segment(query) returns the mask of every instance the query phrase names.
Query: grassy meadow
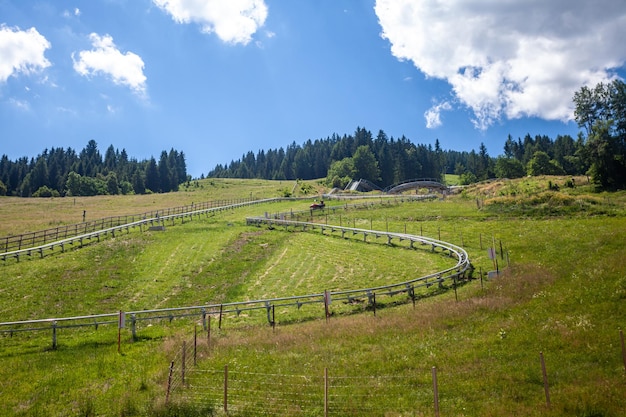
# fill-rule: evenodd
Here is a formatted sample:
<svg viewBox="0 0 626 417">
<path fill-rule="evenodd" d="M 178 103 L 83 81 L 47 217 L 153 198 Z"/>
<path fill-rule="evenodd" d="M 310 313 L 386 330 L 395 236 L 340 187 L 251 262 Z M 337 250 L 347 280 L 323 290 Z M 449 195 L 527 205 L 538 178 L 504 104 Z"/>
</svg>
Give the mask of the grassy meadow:
<svg viewBox="0 0 626 417">
<path fill-rule="evenodd" d="M 331 409 L 331 415 L 434 416 L 431 370 L 437 368 L 441 416 L 621 416 L 626 408 L 625 372 L 619 332 L 626 322 L 626 193 L 597 193 L 582 179 L 546 177 L 491 182 L 468 187 L 458 194 L 433 201 L 410 202 L 334 211 L 318 221 L 362 228 L 422 234 L 466 247 L 475 268 L 474 280 L 453 291 L 419 299 L 416 304 L 381 299 L 375 316 L 367 307 L 330 305 L 334 312 L 328 324 L 314 307 L 276 311 L 276 329 L 269 327 L 263 312 L 226 317 L 222 329 L 213 328 L 211 350 L 203 352 L 190 385 L 206 384 L 200 396 L 192 388 L 173 397 L 171 408 L 164 405 L 169 363 L 178 355 L 182 341 L 192 337 L 197 318 L 140 324 L 136 342 L 124 330 L 119 354 L 116 326 L 58 330 L 58 349 L 51 349 L 50 331 L 0 334 L 0 416 L 114 416 L 219 415 L 220 377 L 202 379 L 202 375 L 218 375 L 227 364 L 234 375 L 247 375 L 244 388 L 254 392 L 288 374 L 320 379 L 326 367 L 331 375 L 341 377 L 343 394 L 352 399 L 351 407 Z M 407 280 L 451 265 L 454 260 L 400 244 L 389 245 L 382 239 L 345 238 L 246 226 L 245 217 L 308 208 L 309 199 L 241 208 L 166 227 L 164 232 L 135 231 L 62 253 L 0 264 L 0 322 L 207 304 L 366 287 Z M 314 198 L 324 189 L 316 182 L 215 179 L 195 182 L 172 194 L 41 199 L 0 198 L 0 237 L 80 222 L 84 210 L 88 220 L 231 198 L 267 198 L 289 194 Z M 264 405 L 269 415 L 321 415 L 322 385 L 312 396 L 319 406 L 303 409 Z M 495 243 L 502 275 L 487 281 L 486 272 L 495 269 L 486 249 Z M 280 395 L 294 400 L 304 396 L 302 385 L 280 384 Z M 544 355 L 550 387 L 551 407 L 546 404 L 539 353 Z M 260 415 L 250 399 L 250 406 L 229 411 L 230 416 Z M 345 203 L 330 200 L 326 206 L 341 206 Z"/>
</svg>

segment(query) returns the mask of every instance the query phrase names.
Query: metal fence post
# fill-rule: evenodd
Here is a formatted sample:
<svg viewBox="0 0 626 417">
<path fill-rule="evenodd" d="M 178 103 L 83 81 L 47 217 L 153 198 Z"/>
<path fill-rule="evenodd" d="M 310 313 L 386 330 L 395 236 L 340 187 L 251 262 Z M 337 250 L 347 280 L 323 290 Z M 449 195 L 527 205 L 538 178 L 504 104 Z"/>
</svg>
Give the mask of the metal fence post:
<svg viewBox="0 0 626 417">
<path fill-rule="evenodd" d="M 52 326 L 52 349 L 56 349 L 57 347 L 57 321 L 53 321 Z"/>
<path fill-rule="evenodd" d="M 131 326 L 132 338 L 134 342 L 136 339 L 136 316 L 133 312 L 133 314 L 131 314 Z"/>
</svg>

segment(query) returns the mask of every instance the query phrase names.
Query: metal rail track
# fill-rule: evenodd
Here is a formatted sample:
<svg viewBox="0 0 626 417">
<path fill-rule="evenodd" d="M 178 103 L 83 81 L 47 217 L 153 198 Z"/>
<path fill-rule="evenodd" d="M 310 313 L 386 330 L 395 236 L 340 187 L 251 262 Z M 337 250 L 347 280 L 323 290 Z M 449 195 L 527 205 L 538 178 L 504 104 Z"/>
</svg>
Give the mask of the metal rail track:
<svg viewBox="0 0 626 417">
<path fill-rule="evenodd" d="M 366 240 L 370 237 L 387 239 L 389 245 L 394 240 L 409 242 L 410 249 L 416 245 L 425 246 L 432 251 L 457 259 L 454 266 L 427 275 L 396 283 L 375 287 L 264 299 L 225 303 L 111 313 L 91 315 L 6 322 L 0 323 L 0 333 L 11 336 L 20 332 L 52 331 L 52 345 L 56 348 L 58 328 L 97 327 L 104 325 L 118 324 L 121 316 L 126 317 L 134 339 L 138 322 L 169 319 L 170 323 L 174 318 L 193 317 L 200 318 L 205 329 L 207 325 L 207 317 L 212 316 L 220 317 L 220 327 L 222 318 L 225 314 L 235 314 L 239 316 L 243 311 L 265 310 L 269 324 L 274 324 L 273 312 L 275 307 L 301 307 L 308 304 L 324 304 L 329 296 L 334 301 L 352 302 L 356 300 L 367 300 L 370 305 L 376 305 L 375 296 L 392 296 L 404 293 L 415 302 L 415 290 L 436 285 L 443 287 L 446 282 L 456 286 L 459 280 L 463 280 L 471 266 L 467 253 L 462 247 L 440 240 L 410 234 L 371 230 L 310 222 L 295 221 L 284 219 L 294 213 L 285 213 L 268 216 L 246 218 L 247 225 L 266 226 L 271 229 L 288 228 L 314 232 L 318 230 L 324 235 L 336 233 L 340 233 L 342 237 L 360 235 Z M 143 220 L 64 240 L 67 245 L 70 240 L 79 241 L 83 239 L 96 238 L 100 235 L 138 226 L 189 215 L 199 215 L 208 212 L 228 209 L 277 200 L 269 199 L 239 204 Z M 53 245 L 60 246 L 62 242 L 55 242 L 41 247 L 48 248 Z M 31 248 L 20 252 L 37 252 L 41 248 Z M 0 256 L 12 256 L 6 253 Z"/>
</svg>

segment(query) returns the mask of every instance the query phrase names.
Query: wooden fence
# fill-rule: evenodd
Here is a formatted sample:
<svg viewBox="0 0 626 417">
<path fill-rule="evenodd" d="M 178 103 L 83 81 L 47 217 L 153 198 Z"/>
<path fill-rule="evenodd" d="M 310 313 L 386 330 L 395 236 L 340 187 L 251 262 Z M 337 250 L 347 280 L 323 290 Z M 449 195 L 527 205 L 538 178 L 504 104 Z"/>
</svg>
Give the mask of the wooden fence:
<svg viewBox="0 0 626 417">
<path fill-rule="evenodd" d="M 19 251 L 23 249 L 34 248 L 43 246 L 50 242 L 54 242 L 92 233 L 133 224 L 138 224 L 142 221 L 159 218 L 186 215 L 190 213 L 199 213 L 221 207 L 239 205 L 258 201 L 251 198 L 218 200 L 170 208 L 148 211 L 140 214 L 108 217 L 97 220 L 62 226 L 12 236 L 0 237 L 0 254 Z"/>
<path fill-rule="evenodd" d="M 200 216 L 240 207 L 276 201 L 276 199 L 255 200 L 245 199 L 238 200 L 226 200 L 176 208 L 148 212 L 142 215 L 112 217 L 88 223 L 84 223 L 21 235 L 20 239 L 16 240 L 11 237 L 5 238 L 5 247 L 16 247 L 21 248 L 10 251 L 0 252 L 0 260 L 5 262 L 10 259 L 18 261 L 24 256 L 30 257 L 37 255 L 42 258 L 47 254 L 59 248 L 62 252 L 68 247 L 81 246 L 94 240 L 100 241 L 102 237 L 111 236 L 124 231 L 128 232 L 132 229 L 139 227 L 143 231 L 143 227 L 150 227 L 156 225 L 163 225 L 167 222 L 174 222 L 178 220 L 184 223 L 186 219 L 192 220 L 194 216 Z M 137 220 L 127 223 L 122 222 L 139 217 L 144 216 Z M 186 207 L 188 211 L 182 210 Z"/>
</svg>

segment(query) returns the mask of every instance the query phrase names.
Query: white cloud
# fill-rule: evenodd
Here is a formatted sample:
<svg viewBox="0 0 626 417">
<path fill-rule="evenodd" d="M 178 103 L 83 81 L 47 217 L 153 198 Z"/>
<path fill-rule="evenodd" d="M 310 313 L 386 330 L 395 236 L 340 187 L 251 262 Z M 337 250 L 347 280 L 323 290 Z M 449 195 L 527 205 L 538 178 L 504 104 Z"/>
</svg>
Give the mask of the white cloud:
<svg viewBox="0 0 626 417">
<path fill-rule="evenodd" d="M 72 55 L 74 69 L 81 75 L 86 76 L 91 76 L 99 74 L 109 75 L 115 84 L 128 86 L 134 92 L 139 95 L 144 95 L 146 90 L 146 77 L 143 72 L 144 63 L 140 56 L 132 52 L 121 53 L 113 42 L 113 38 L 109 35 L 100 36 L 92 32 L 90 39 L 92 43 L 93 49 L 89 50 L 79 51 L 77 60 L 74 52 Z"/>
<path fill-rule="evenodd" d="M 65 10 L 63 12 L 63 17 L 65 18 L 69 18 L 73 16 L 78 17 L 81 15 L 81 12 L 79 8 L 74 8 L 73 11 Z"/>
<path fill-rule="evenodd" d="M 78 116 L 78 114 L 76 110 L 69 108 L 61 106 L 59 106 L 55 109 L 60 113 L 67 114 L 73 116 Z"/>
<path fill-rule="evenodd" d="M 201 25 L 202 31 L 206 33 L 215 33 L 223 42 L 235 44 L 248 44 L 251 40 L 253 35 L 265 22 L 268 12 L 268 8 L 263 0 L 153 0 L 154 4 L 172 16 L 173 20 L 179 23 L 189 23 L 193 22 Z"/>
<path fill-rule="evenodd" d="M 428 110 L 424 114 L 426 121 L 426 127 L 430 129 L 436 128 L 442 125 L 440 116 L 442 111 L 447 111 L 453 109 L 450 103 L 446 101 L 446 102 L 439 103 L 434 105 Z"/>
<path fill-rule="evenodd" d="M 382 28 L 381 36 L 390 41 L 392 54 L 402 60 L 409 60 L 427 76 L 446 80 L 451 86 L 458 101 L 473 110 L 475 127 L 485 129 L 504 116 L 511 119 L 534 116 L 546 119 L 567 121 L 573 118 L 572 95 L 584 85 L 591 85 L 614 78 L 612 71 L 625 65 L 626 57 L 626 2 L 611 0 L 507 0 L 376 0 L 375 10 Z"/>
<path fill-rule="evenodd" d="M 51 47 L 51 43 L 34 28 L 23 31 L 18 28 L 10 28 L 4 25 L 0 25 L 0 82 L 6 82 L 10 76 L 20 74 L 30 74 L 45 69 L 51 65 L 44 55 L 45 51 Z"/>
<path fill-rule="evenodd" d="M 25 111 L 29 111 L 30 109 L 30 105 L 28 101 L 24 100 L 20 100 L 13 98 L 9 98 L 9 103 L 16 108 Z"/>
</svg>

